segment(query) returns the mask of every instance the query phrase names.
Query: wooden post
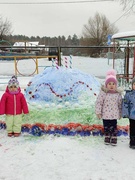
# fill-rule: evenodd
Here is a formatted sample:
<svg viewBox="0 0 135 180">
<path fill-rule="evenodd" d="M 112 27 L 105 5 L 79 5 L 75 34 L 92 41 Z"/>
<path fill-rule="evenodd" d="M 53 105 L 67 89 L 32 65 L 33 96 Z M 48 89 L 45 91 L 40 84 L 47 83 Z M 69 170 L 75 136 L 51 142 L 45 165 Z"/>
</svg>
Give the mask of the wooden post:
<svg viewBox="0 0 135 180">
<path fill-rule="evenodd" d="M 36 69 L 37 75 L 39 73 L 38 68 L 38 60 L 36 55 Z"/>
<path fill-rule="evenodd" d="M 127 78 L 127 82 L 129 82 L 129 55 L 130 51 L 129 46 L 129 41 L 128 41 L 127 54 L 127 66 L 126 70 Z"/>
<path fill-rule="evenodd" d="M 62 48 L 58 47 L 58 66 L 61 66 L 61 49 Z"/>
<path fill-rule="evenodd" d="M 133 68 L 133 79 L 135 75 L 135 46 L 134 49 L 134 55 Z"/>
<path fill-rule="evenodd" d="M 115 67 L 115 38 L 113 41 L 113 70 Z"/>
<path fill-rule="evenodd" d="M 15 72 L 16 77 L 17 75 L 17 67 L 16 56 L 14 56 L 14 60 Z"/>
</svg>

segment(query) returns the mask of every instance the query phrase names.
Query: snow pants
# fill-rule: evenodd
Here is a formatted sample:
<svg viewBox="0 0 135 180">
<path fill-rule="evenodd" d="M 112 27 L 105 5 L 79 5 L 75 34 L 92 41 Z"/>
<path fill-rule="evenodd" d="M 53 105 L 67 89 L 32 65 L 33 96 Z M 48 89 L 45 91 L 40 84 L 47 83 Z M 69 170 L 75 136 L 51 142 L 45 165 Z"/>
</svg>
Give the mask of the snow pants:
<svg viewBox="0 0 135 180">
<path fill-rule="evenodd" d="M 130 130 L 129 128 L 130 134 L 129 133 L 130 138 L 130 144 L 131 146 L 135 146 L 135 120 L 131 119 L 129 119 L 129 124 Z"/>
<path fill-rule="evenodd" d="M 116 119 L 112 120 L 107 120 L 109 119 L 105 120 L 107 119 L 103 119 L 104 133 L 105 136 L 115 136 L 116 138 L 117 134 L 117 120 Z"/>
<path fill-rule="evenodd" d="M 7 133 L 12 133 L 12 132 L 16 133 L 20 133 L 21 132 L 22 120 L 22 114 L 18 115 L 6 115 L 6 123 Z"/>
</svg>

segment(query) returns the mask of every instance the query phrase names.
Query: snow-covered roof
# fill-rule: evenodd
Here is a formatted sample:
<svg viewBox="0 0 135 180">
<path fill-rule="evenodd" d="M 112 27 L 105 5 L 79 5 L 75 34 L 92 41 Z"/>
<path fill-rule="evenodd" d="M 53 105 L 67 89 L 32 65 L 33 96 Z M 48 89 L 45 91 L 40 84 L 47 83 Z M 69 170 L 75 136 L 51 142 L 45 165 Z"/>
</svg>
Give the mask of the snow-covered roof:
<svg viewBox="0 0 135 180">
<path fill-rule="evenodd" d="M 112 40 L 113 39 L 121 40 L 126 41 L 124 40 L 129 41 L 135 41 L 135 31 L 129 31 L 127 32 L 123 32 L 115 34 L 112 36 Z"/>
<path fill-rule="evenodd" d="M 38 46 L 39 42 L 37 41 L 33 41 L 35 42 L 15 42 L 13 46 L 31 46 L 29 47 L 33 46 L 36 47 L 34 46 Z"/>
</svg>

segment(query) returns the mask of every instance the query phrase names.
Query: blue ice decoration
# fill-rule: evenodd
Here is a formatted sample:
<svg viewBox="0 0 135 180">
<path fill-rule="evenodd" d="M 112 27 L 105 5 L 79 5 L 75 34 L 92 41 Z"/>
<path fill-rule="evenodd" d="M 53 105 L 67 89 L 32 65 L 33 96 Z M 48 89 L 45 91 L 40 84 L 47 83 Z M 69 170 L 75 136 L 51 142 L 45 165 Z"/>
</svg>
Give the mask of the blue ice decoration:
<svg viewBox="0 0 135 180">
<path fill-rule="evenodd" d="M 21 131 L 23 133 L 30 133 L 30 128 L 26 126 L 22 126 Z"/>
<path fill-rule="evenodd" d="M 31 129 L 31 134 L 35 136 L 41 136 L 45 133 L 44 132 L 39 126 L 35 125 L 33 125 Z"/>
<path fill-rule="evenodd" d="M 54 103 L 58 104 L 61 102 L 65 102 L 67 101 L 72 104 L 78 102 L 81 95 L 85 93 L 85 95 L 86 93 L 89 97 L 94 95 L 94 93 L 98 93 L 100 89 L 100 84 L 97 80 L 93 75 L 87 74 L 77 69 L 70 69 L 63 67 L 59 67 L 59 70 L 55 67 L 49 67 L 42 71 L 44 72 L 33 77 L 26 88 L 25 93 L 25 94 L 27 101 L 31 102 L 35 102 L 39 101 L 42 102 L 49 103 L 56 102 Z"/>
</svg>

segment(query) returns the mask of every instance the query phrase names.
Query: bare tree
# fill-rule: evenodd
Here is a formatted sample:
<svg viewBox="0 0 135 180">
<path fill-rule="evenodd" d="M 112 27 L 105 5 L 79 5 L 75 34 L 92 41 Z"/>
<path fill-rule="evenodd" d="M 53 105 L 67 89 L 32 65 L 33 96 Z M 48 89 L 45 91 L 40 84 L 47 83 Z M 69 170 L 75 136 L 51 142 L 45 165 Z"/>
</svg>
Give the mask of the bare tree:
<svg viewBox="0 0 135 180">
<path fill-rule="evenodd" d="M 6 35 L 7 36 L 11 34 L 11 30 L 12 26 L 11 22 L 6 19 L 4 20 L 2 16 L 0 16 L 0 40 L 6 39 Z"/>
<path fill-rule="evenodd" d="M 89 39 L 89 44 L 91 45 L 100 46 L 106 44 L 107 40 L 107 36 L 110 34 L 113 34 L 118 32 L 118 29 L 114 26 L 116 25 L 111 25 L 111 24 L 108 19 L 107 19 L 105 15 L 101 14 L 101 15 L 98 13 L 96 13 L 94 17 L 95 18 L 89 18 L 88 23 L 89 24 L 85 24 L 83 30 L 83 37 L 87 39 Z"/>
<path fill-rule="evenodd" d="M 111 24 L 108 19 L 107 19 L 105 15 L 97 13 L 96 13 L 94 17 L 92 18 L 90 17 L 88 21 L 88 24 L 85 24 L 83 30 L 83 45 L 96 46 L 102 46 L 107 44 L 107 36 L 110 34 L 114 34 L 118 32 L 118 29 L 114 26 L 116 25 L 111 25 Z M 94 53 L 95 53 L 95 51 L 93 48 L 93 53 L 91 55 Z M 90 51 L 92 52 L 92 50 Z M 96 51 L 97 53 L 97 50 Z"/>
<path fill-rule="evenodd" d="M 133 12 L 135 13 L 135 0 L 118 0 L 123 7 L 123 9 L 124 11 Z"/>
</svg>

